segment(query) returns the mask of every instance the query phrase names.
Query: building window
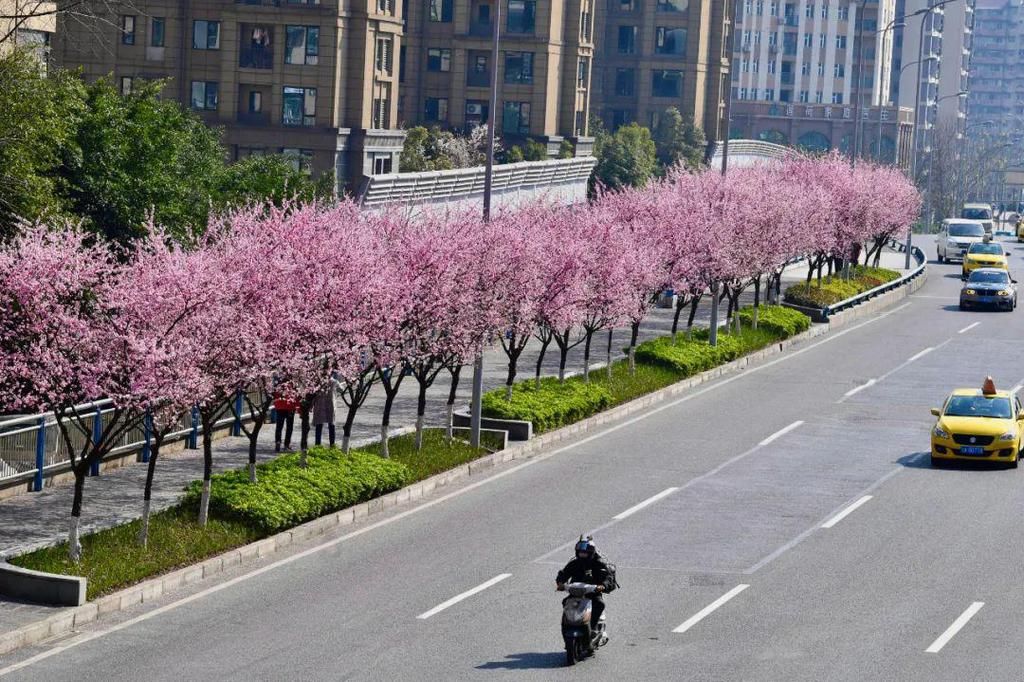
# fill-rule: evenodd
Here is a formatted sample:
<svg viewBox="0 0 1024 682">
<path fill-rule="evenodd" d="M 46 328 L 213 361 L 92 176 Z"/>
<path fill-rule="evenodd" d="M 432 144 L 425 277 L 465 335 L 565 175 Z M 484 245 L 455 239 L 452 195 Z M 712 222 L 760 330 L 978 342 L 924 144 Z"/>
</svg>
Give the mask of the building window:
<svg viewBox="0 0 1024 682">
<path fill-rule="evenodd" d="M 215 21 L 197 20 L 193 22 L 193 49 L 208 50 L 214 50 L 219 49 L 220 43 L 220 22 Z"/>
<path fill-rule="evenodd" d="M 823 92 L 818 90 L 815 94 L 815 103 L 821 104 L 823 101 Z"/>
<path fill-rule="evenodd" d="M 666 97 L 677 98 L 681 96 L 682 90 L 682 80 L 683 76 L 681 70 L 655 70 L 652 74 L 652 94 L 656 97 Z"/>
<path fill-rule="evenodd" d="M 843 93 L 833 93 L 832 98 L 832 104 L 843 104 Z"/>
<path fill-rule="evenodd" d="M 451 23 L 453 14 L 453 0 L 429 0 L 429 8 L 428 17 L 430 22 L 434 22 Z"/>
<path fill-rule="evenodd" d="M 586 118 L 583 111 L 575 111 L 574 132 L 577 136 L 585 135 Z"/>
<path fill-rule="evenodd" d="M 155 47 L 164 47 L 165 43 L 165 19 L 161 17 L 153 17 L 151 20 L 150 46 Z"/>
<path fill-rule="evenodd" d="M 250 91 L 248 99 L 248 113 L 262 113 L 262 92 L 258 91 Z"/>
<path fill-rule="evenodd" d="M 451 68 L 451 48 L 428 48 L 428 57 L 427 70 L 434 72 L 450 72 Z"/>
<path fill-rule="evenodd" d="M 620 11 L 631 12 L 635 10 L 635 0 L 620 0 Z"/>
<path fill-rule="evenodd" d="M 616 70 L 615 83 L 615 94 L 618 96 L 632 96 L 635 92 L 635 69 L 620 68 Z"/>
<path fill-rule="evenodd" d="M 536 8 L 536 0 L 508 0 L 508 7 L 507 30 L 510 33 L 521 34 L 533 34 L 535 30 Z"/>
<path fill-rule="evenodd" d="M 685 12 L 688 10 L 689 0 L 657 0 L 657 12 Z"/>
<path fill-rule="evenodd" d="M 427 122 L 443 122 L 448 120 L 448 98 L 437 98 L 429 97 L 425 99 L 424 117 Z"/>
<path fill-rule="evenodd" d="M 841 5 L 838 9 L 838 19 L 842 21 L 847 21 L 849 18 L 849 7 L 845 5 Z"/>
<path fill-rule="evenodd" d="M 738 92 L 737 99 L 740 100 L 744 100 L 748 99 L 747 92 L 747 88 L 741 87 Z"/>
<path fill-rule="evenodd" d="M 821 19 L 828 19 L 829 13 L 829 5 L 827 0 L 822 3 L 821 10 Z"/>
<path fill-rule="evenodd" d="M 813 17 L 815 8 L 814 3 L 810 3 L 805 6 L 805 16 L 809 18 Z"/>
<path fill-rule="evenodd" d="M 778 10 L 779 6 L 777 0 L 771 0 L 769 4 L 769 15 L 774 17 L 778 15 Z"/>
<path fill-rule="evenodd" d="M 842 63 L 836 63 L 834 66 L 834 78 L 845 78 L 845 65 Z"/>
<path fill-rule="evenodd" d="M 248 33 L 248 41 L 243 36 L 240 51 L 239 67 L 246 68 L 272 69 L 274 65 L 272 46 L 272 28 L 268 26 L 250 26 Z"/>
<path fill-rule="evenodd" d="M 406 58 L 407 50 L 407 46 L 403 45 L 400 47 L 399 64 L 399 83 L 405 82 Z M 400 94 L 400 101 L 402 96 Z"/>
<path fill-rule="evenodd" d="M 393 67 L 393 39 L 389 36 L 379 36 L 376 41 L 375 67 L 377 71 L 388 76 L 392 75 Z"/>
<path fill-rule="evenodd" d="M 311 171 L 313 156 L 313 150 L 293 148 L 282 148 L 281 153 L 290 163 L 296 172 L 310 173 Z"/>
<path fill-rule="evenodd" d="M 684 55 L 686 52 L 687 34 L 687 28 L 656 27 L 656 35 L 655 52 L 658 54 L 677 55 Z"/>
<path fill-rule="evenodd" d="M 809 91 L 805 90 L 801 90 L 799 94 L 799 102 L 804 103 L 809 102 Z"/>
<path fill-rule="evenodd" d="M 467 128 L 472 128 L 488 122 L 489 118 L 489 106 L 487 100 L 467 100 L 465 108 L 465 124 Z"/>
<path fill-rule="evenodd" d="M 122 77 L 120 80 L 120 90 L 121 94 L 125 96 L 130 95 L 132 91 L 133 79 L 132 77 Z"/>
<path fill-rule="evenodd" d="M 792 95 L 792 91 L 787 89 L 781 89 L 779 95 L 779 100 L 782 102 L 790 102 Z"/>
<path fill-rule="evenodd" d="M 819 35 L 819 46 L 824 49 L 827 45 L 827 41 L 828 37 L 827 34 L 823 33 Z"/>
<path fill-rule="evenodd" d="M 18 28 L 15 34 L 15 43 L 27 50 L 31 51 L 39 62 L 43 65 L 44 69 L 50 58 L 51 50 L 51 34 L 43 31 Z"/>
<path fill-rule="evenodd" d="M 768 101 L 775 101 L 775 90 L 771 88 L 766 88 L 764 92 L 764 99 Z"/>
<path fill-rule="evenodd" d="M 836 49 L 846 49 L 847 45 L 847 35 L 836 35 Z"/>
<path fill-rule="evenodd" d="M 775 74 L 777 69 L 776 65 L 776 61 L 770 59 L 767 63 L 767 73 L 771 74 Z"/>
<path fill-rule="evenodd" d="M 805 33 L 803 42 L 805 47 L 810 48 L 813 42 L 813 33 Z"/>
<path fill-rule="evenodd" d="M 121 15 L 121 43 L 125 45 L 135 45 L 135 35 L 136 17 L 132 15 Z"/>
<path fill-rule="evenodd" d="M 533 52 L 505 52 L 505 61 L 504 82 L 508 84 L 529 84 L 533 82 Z"/>
<path fill-rule="evenodd" d="M 489 53 L 481 52 L 470 52 L 468 61 L 469 65 L 466 76 L 467 80 L 467 86 L 478 87 L 486 87 L 490 85 Z"/>
<path fill-rule="evenodd" d="M 505 101 L 503 109 L 502 131 L 507 134 L 520 135 L 527 135 L 530 131 L 530 102 L 513 102 Z"/>
<path fill-rule="evenodd" d="M 825 71 L 825 63 L 820 61 L 817 65 L 817 75 L 822 76 L 824 75 Z"/>
<path fill-rule="evenodd" d="M 753 59 L 751 63 L 751 71 L 754 73 L 759 73 L 759 60 L 757 59 Z"/>
<path fill-rule="evenodd" d="M 801 75 L 809 75 L 811 70 L 811 66 L 809 62 L 804 62 L 801 66 Z"/>
<path fill-rule="evenodd" d="M 378 129 L 390 129 L 390 111 L 391 107 L 390 102 L 391 87 L 389 83 L 380 83 L 375 87 L 379 88 L 373 102 L 373 128 Z"/>
<path fill-rule="evenodd" d="M 377 9 L 378 13 L 388 15 L 392 14 L 392 4 L 391 0 L 377 0 Z"/>
<path fill-rule="evenodd" d="M 634 115 L 632 111 L 628 110 L 617 109 L 611 111 L 611 130 L 614 131 L 623 126 L 628 124 L 634 120 Z"/>
<path fill-rule="evenodd" d="M 319 27 L 311 26 L 301 26 L 287 25 L 286 31 L 285 64 L 314 65 L 318 64 L 319 42 Z"/>
<path fill-rule="evenodd" d="M 763 0 L 757 0 L 756 5 L 756 16 L 763 16 L 764 4 Z"/>
<path fill-rule="evenodd" d="M 589 59 L 585 57 L 581 57 L 578 61 L 577 80 L 577 88 L 586 88 L 588 79 L 589 67 Z"/>
<path fill-rule="evenodd" d="M 749 99 L 753 100 L 757 100 L 759 91 L 757 88 L 751 88 L 750 95 Z"/>
<path fill-rule="evenodd" d="M 636 50 L 636 39 L 638 30 L 636 26 L 618 26 L 618 52 L 621 54 L 634 54 Z"/>
<path fill-rule="evenodd" d="M 284 86 L 283 94 L 282 124 L 286 126 L 311 126 L 315 125 L 317 90 L 313 88 L 307 88 Z"/>
<path fill-rule="evenodd" d="M 218 82 L 192 81 L 191 86 L 191 108 L 197 110 L 203 110 L 216 111 L 218 103 Z"/>
<path fill-rule="evenodd" d="M 392 170 L 392 156 L 389 154 L 374 154 L 373 159 L 373 175 L 391 174 Z"/>
<path fill-rule="evenodd" d="M 760 45 L 761 41 L 761 31 L 754 31 L 753 34 L 753 44 L 756 45 Z"/>
</svg>

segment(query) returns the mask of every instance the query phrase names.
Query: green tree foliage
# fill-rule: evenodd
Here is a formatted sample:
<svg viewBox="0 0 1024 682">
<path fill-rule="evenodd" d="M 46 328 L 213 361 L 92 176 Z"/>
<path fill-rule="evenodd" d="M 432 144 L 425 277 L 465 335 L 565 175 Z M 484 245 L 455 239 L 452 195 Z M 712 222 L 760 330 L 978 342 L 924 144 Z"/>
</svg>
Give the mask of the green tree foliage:
<svg viewBox="0 0 1024 682">
<path fill-rule="evenodd" d="M 706 139 L 703 131 L 695 125 L 690 117 L 683 117 L 676 107 L 670 107 L 663 112 L 653 133 L 653 138 L 656 148 L 658 161 L 665 170 L 681 163 L 688 168 L 697 168 L 702 165 L 706 146 Z"/>
<path fill-rule="evenodd" d="M 527 141 L 524 156 L 526 161 L 543 161 L 548 159 L 547 145 L 531 139 Z"/>
<path fill-rule="evenodd" d="M 574 158 L 575 154 L 575 147 L 571 141 L 563 139 L 560 144 L 558 156 L 559 159 L 565 159 Z"/>
<path fill-rule="evenodd" d="M 14 233 L 19 217 L 30 220 L 59 215 L 64 211 L 59 198 L 61 183 L 58 171 L 65 157 L 73 159 L 78 155 L 75 133 L 78 121 L 85 112 L 85 90 L 80 81 L 71 74 L 59 72 L 47 77 L 32 54 L 14 50 L 0 58 L 0 241 Z"/>
<path fill-rule="evenodd" d="M 522 148 L 516 145 L 511 147 L 506 151 L 505 158 L 505 163 L 516 163 L 524 160 L 524 154 Z"/>
<path fill-rule="evenodd" d="M 400 172 L 419 172 L 433 170 L 433 162 L 430 158 L 431 146 L 431 131 L 421 125 L 407 130 L 399 162 Z"/>
<path fill-rule="evenodd" d="M 198 117 L 172 100 L 159 98 L 163 83 L 158 81 L 137 83 L 130 95 L 122 96 L 109 79 L 101 79 L 87 86 L 87 107 L 77 129 L 78 158 L 66 160 L 61 170 L 68 187 L 68 209 L 85 219 L 88 226 L 116 241 L 128 240 L 142 234 L 148 214 L 179 237 L 205 224 L 213 194 L 224 166 L 224 151 L 219 142 L 219 131 L 207 127 Z"/>
<path fill-rule="evenodd" d="M 228 166 L 223 172 L 216 193 L 217 208 L 242 205 L 256 201 L 269 200 L 279 207 L 287 200 L 294 200 L 304 203 L 316 200 L 323 201 L 332 199 L 334 195 L 335 177 L 333 173 L 324 173 L 314 179 L 307 173 L 295 168 L 291 159 L 280 155 L 252 156 Z"/>
<path fill-rule="evenodd" d="M 595 180 L 610 189 L 616 190 L 626 186 L 643 187 L 657 170 L 657 157 L 656 148 L 648 129 L 633 123 L 620 127 L 613 135 L 606 132 L 603 127 L 592 128 L 595 132 L 594 154 L 598 161 L 595 171 Z"/>
</svg>

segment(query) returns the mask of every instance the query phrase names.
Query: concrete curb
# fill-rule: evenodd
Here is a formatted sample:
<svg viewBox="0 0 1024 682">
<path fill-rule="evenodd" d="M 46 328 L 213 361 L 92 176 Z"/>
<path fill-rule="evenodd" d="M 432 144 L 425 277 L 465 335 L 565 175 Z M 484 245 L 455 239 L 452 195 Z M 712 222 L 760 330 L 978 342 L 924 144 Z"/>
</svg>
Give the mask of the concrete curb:
<svg viewBox="0 0 1024 682">
<path fill-rule="evenodd" d="M 23 568 L 0 561 L 0 592 L 3 596 L 52 606 L 78 606 L 86 603 L 86 579 L 82 577 L 54 574 Z"/>
<path fill-rule="evenodd" d="M 63 610 L 52 616 L 0 635 L 0 655 L 34 644 L 135 605 L 152 601 L 186 586 L 208 579 L 232 567 L 252 564 L 298 542 L 304 541 L 397 506 L 405 506 L 450 483 L 491 470 L 499 464 L 533 457 L 543 450 L 655 405 L 719 377 L 735 373 L 793 347 L 875 313 L 904 299 L 923 285 L 927 272 L 905 287 L 889 292 L 832 317 L 830 323 L 815 325 L 808 331 L 573 424 L 535 437 L 380 497 L 325 516 L 253 543 L 100 598 L 80 606 Z"/>
</svg>

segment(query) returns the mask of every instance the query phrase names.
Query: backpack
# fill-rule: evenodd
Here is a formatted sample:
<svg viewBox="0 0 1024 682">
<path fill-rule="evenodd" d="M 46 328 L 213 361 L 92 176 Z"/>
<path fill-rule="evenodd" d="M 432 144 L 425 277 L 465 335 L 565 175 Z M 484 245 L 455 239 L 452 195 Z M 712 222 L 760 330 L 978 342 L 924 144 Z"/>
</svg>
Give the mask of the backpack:
<svg viewBox="0 0 1024 682">
<path fill-rule="evenodd" d="M 609 585 L 604 592 L 611 593 L 620 586 L 617 581 L 616 570 L 616 566 L 612 563 L 605 561 L 609 577 Z"/>
</svg>

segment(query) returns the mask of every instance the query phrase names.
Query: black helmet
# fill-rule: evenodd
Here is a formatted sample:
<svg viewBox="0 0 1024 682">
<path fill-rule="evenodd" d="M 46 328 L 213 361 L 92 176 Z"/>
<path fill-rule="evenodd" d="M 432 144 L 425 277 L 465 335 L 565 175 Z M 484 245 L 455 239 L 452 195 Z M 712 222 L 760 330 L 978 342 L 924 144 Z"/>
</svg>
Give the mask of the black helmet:
<svg viewBox="0 0 1024 682">
<path fill-rule="evenodd" d="M 591 559 L 596 555 L 597 551 L 596 545 L 593 541 L 592 535 L 585 538 L 582 534 L 579 539 L 575 546 L 575 553 L 577 558 Z"/>
</svg>

